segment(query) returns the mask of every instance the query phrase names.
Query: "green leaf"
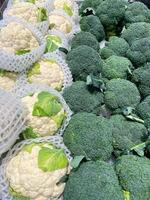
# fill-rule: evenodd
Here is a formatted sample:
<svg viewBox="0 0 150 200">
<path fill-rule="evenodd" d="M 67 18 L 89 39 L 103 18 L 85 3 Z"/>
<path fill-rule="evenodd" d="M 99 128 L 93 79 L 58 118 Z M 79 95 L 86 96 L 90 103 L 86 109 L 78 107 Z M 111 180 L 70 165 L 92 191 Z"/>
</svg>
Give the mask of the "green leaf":
<svg viewBox="0 0 150 200">
<path fill-rule="evenodd" d="M 138 155 L 142 157 L 143 155 L 144 157 L 144 152 L 146 147 L 146 143 L 143 143 L 139 144 L 131 148 L 131 151 L 135 151 Z"/>
<path fill-rule="evenodd" d="M 58 129 L 62 124 L 63 122 L 66 117 L 66 115 L 64 113 L 60 115 L 57 115 L 51 118 L 55 121 L 55 124 L 56 122 Z"/>
<path fill-rule="evenodd" d="M 8 72 L 6 70 L 2 69 L 0 69 L 0 76 L 2 77 L 6 76 Z"/>
<path fill-rule="evenodd" d="M 105 85 L 103 80 L 99 77 L 97 77 L 92 74 L 91 74 L 87 76 L 86 85 L 92 87 L 99 89 L 102 91 L 105 90 Z"/>
<path fill-rule="evenodd" d="M 35 0 L 27 0 L 27 2 L 35 4 Z"/>
<path fill-rule="evenodd" d="M 32 144 L 28 144 L 23 147 L 23 150 L 29 152 L 27 153 L 31 153 L 33 148 L 36 144 L 37 143 L 30 143 Z"/>
<path fill-rule="evenodd" d="M 50 52 L 52 52 L 59 48 L 59 47 L 62 42 L 60 37 L 53 35 L 48 35 L 46 39 L 46 48 L 45 53 Z"/>
<path fill-rule="evenodd" d="M 61 169 L 66 168 L 68 165 L 68 160 L 64 152 L 64 150 L 60 149 L 51 149 L 43 147 L 39 152 L 38 159 L 38 167 L 45 172 L 50 172 Z"/>
<path fill-rule="evenodd" d="M 51 149 L 55 148 L 54 147 L 52 143 L 48 142 L 41 142 L 37 143 L 33 142 L 33 143 L 25 145 L 23 148 L 23 150 L 29 152 L 27 153 L 31 153 L 34 146 L 38 146 L 42 148 L 45 147 Z"/>
<path fill-rule="evenodd" d="M 62 105 L 58 102 L 58 98 L 57 97 L 52 95 L 48 92 L 41 92 L 38 96 L 38 100 L 34 105 L 32 114 L 33 116 L 37 116 L 41 117 L 46 116 L 50 117 L 54 116 L 61 111 L 62 107 Z"/>
<path fill-rule="evenodd" d="M 20 49 L 16 51 L 15 54 L 18 55 L 22 55 L 30 52 L 30 50 L 28 49 Z"/>
<path fill-rule="evenodd" d="M 52 22 L 49 26 L 49 28 L 50 30 L 54 28 L 55 26 L 54 22 L 53 24 Z"/>
<path fill-rule="evenodd" d="M 84 156 L 76 156 L 71 162 L 71 164 L 70 164 L 72 168 L 76 168 L 80 165 L 81 161 L 86 157 Z"/>
<path fill-rule="evenodd" d="M 44 8 L 38 8 L 38 12 L 37 21 L 39 22 L 46 21 L 48 17 L 47 10 Z"/>
<path fill-rule="evenodd" d="M 64 11 L 70 16 L 74 15 L 73 14 L 72 9 L 66 4 L 68 3 L 64 3 L 63 8 Z"/>
<path fill-rule="evenodd" d="M 29 70 L 27 74 L 28 78 L 29 78 L 29 82 L 31 83 L 32 81 L 30 79 L 33 75 L 36 75 L 41 74 L 40 69 L 40 64 L 37 62 L 33 64 L 33 65 Z"/>
<path fill-rule="evenodd" d="M 130 192 L 126 191 L 123 190 L 124 200 L 130 200 Z"/>
<path fill-rule="evenodd" d="M 126 107 L 126 108 L 122 110 L 123 115 L 128 119 L 130 120 L 144 124 L 144 120 L 140 119 L 134 112 L 135 112 L 135 109 L 131 107 Z"/>
<path fill-rule="evenodd" d="M 11 195 L 11 196 L 15 197 L 15 200 L 30 200 L 30 198 L 29 197 L 25 197 L 20 194 L 16 192 L 10 187 L 9 188 L 9 192 Z"/>
<path fill-rule="evenodd" d="M 40 137 L 41 136 L 37 133 L 33 132 L 33 129 L 30 127 L 28 128 L 24 131 L 22 133 L 24 139 L 28 139 Z"/>
</svg>

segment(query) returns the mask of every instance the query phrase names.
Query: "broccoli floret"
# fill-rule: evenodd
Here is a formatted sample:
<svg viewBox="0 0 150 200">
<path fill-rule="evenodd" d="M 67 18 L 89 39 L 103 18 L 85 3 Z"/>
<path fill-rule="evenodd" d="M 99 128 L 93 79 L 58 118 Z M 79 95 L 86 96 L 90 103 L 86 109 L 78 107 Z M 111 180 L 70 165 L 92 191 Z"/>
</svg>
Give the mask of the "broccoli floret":
<svg viewBox="0 0 150 200">
<path fill-rule="evenodd" d="M 146 38 L 144 38 L 137 40 L 133 42 L 130 48 L 127 52 L 127 57 L 130 59 L 134 66 L 139 67 L 146 63 L 146 62 L 150 62 L 150 37 Z"/>
<path fill-rule="evenodd" d="M 120 28 L 120 24 L 124 17 L 126 7 L 127 3 L 125 0 L 107 0 L 103 2 L 98 6 L 98 7 L 96 11 L 96 16 L 98 16 L 101 22 L 105 28 L 105 30 L 107 34 L 107 36 L 111 36 L 116 35 L 122 30 L 122 25 Z M 119 29 L 121 30 L 118 30 Z"/>
<path fill-rule="evenodd" d="M 142 22 L 138 22 L 140 23 L 134 23 L 130 25 L 126 30 L 125 28 L 121 36 L 123 38 L 131 45 L 132 45 L 132 43 L 138 39 L 149 37 L 150 37 L 150 24 L 148 23 Z"/>
<path fill-rule="evenodd" d="M 112 130 L 111 125 L 109 122 L 109 120 L 101 116 L 96 116 L 95 114 L 83 112 L 84 113 L 78 113 L 73 116 L 70 121 L 69 124 L 64 133 L 64 142 L 65 144 L 72 153 L 75 156 L 82 155 L 86 157 L 88 159 L 93 159 L 93 160 L 97 159 L 108 160 L 111 156 L 112 150 L 113 152 L 112 141 Z"/>
<path fill-rule="evenodd" d="M 142 95 L 142 96 L 146 97 L 146 96 L 150 95 L 150 63 L 147 63 L 144 65 L 145 66 L 134 70 L 133 73 L 132 79 L 134 83 L 135 82 L 138 86 L 138 88 L 140 92 Z"/>
<path fill-rule="evenodd" d="M 84 15 L 85 14 L 87 9 L 92 10 L 94 11 L 92 12 L 95 12 L 97 8 L 104 0 L 84 0 L 82 3 L 80 10 L 79 8 L 79 13 L 80 15 Z"/>
<path fill-rule="evenodd" d="M 82 163 L 79 168 L 75 171 L 72 171 L 69 177 L 69 179 L 66 185 L 64 193 L 64 200 L 124 200 L 123 195 L 123 193 L 114 170 L 112 166 L 107 163 L 100 161 L 92 162 L 94 161 L 90 161 L 88 162 Z"/>
<path fill-rule="evenodd" d="M 132 66 L 132 64 L 127 58 L 123 57 L 116 56 L 112 56 L 105 60 L 105 61 L 103 65 L 102 72 L 102 76 L 110 80 L 111 79 L 118 78 L 127 79 L 129 73 L 130 74 L 131 74 Z"/>
<path fill-rule="evenodd" d="M 104 101 L 107 107 L 111 110 L 117 113 L 121 112 L 121 111 L 127 107 L 131 107 L 135 108 L 140 101 L 140 94 L 135 84 L 127 80 L 121 79 L 113 79 L 106 83 L 106 90 L 104 94 Z"/>
<path fill-rule="evenodd" d="M 67 56 L 66 60 L 71 71 L 74 79 L 75 81 L 80 80 L 86 80 L 86 78 L 89 74 L 93 73 L 95 75 L 99 74 L 101 72 L 103 63 L 100 56 L 98 52 L 97 52 L 92 48 L 88 46 L 84 45 L 83 45 L 71 50 L 67 55 Z"/>
<path fill-rule="evenodd" d="M 111 115 L 110 122 L 111 122 L 113 127 L 112 131 L 113 135 L 113 143 L 114 151 L 116 155 L 120 154 L 123 150 L 128 150 L 139 144 L 143 142 L 147 139 L 148 135 L 146 127 L 142 124 L 140 123 L 127 120 L 124 116 L 120 115 L 113 115 L 112 117 Z"/>
<path fill-rule="evenodd" d="M 87 112 L 98 114 L 100 113 L 100 109 L 101 105 L 103 102 L 103 95 L 101 92 L 93 91 L 89 90 L 85 82 L 81 81 L 76 81 L 69 87 L 65 88 L 64 93 L 63 91 L 63 96 L 65 100 L 73 112 L 76 113 L 84 111 Z"/>
<path fill-rule="evenodd" d="M 106 46 L 107 47 L 103 47 L 105 48 L 100 49 L 100 55 L 102 59 L 106 59 L 110 57 L 111 56 L 117 56 L 117 54 L 111 49 Z"/>
<path fill-rule="evenodd" d="M 129 23 L 144 22 L 150 22 L 150 11 L 147 6 L 140 2 L 135 2 L 133 3 L 128 5 L 127 9 L 125 13 L 125 23 Z"/>
<path fill-rule="evenodd" d="M 119 158 L 116 164 L 116 172 L 118 176 L 119 180 L 120 183 L 124 191 L 130 192 L 129 193 L 129 198 L 126 199 L 137 200 L 149 200 L 150 198 L 150 160 L 144 157 L 139 157 L 131 155 L 126 155 Z"/>
<path fill-rule="evenodd" d="M 77 47 L 82 45 L 86 45 L 96 50 L 97 52 L 99 49 L 99 44 L 95 36 L 92 34 L 88 32 L 83 32 L 83 31 L 81 32 L 76 34 L 74 38 L 72 40 L 71 45 L 71 49 L 77 48 Z"/>
<path fill-rule="evenodd" d="M 80 23 L 80 27 L 82 31 L 86 31 L 91 33 L 91 34 L 95 35 L 95 36 L 99 42 L 103 40 L 105 37 L 105 33 L 104 28 L 98 17 L 93 15 L 88 15 L 90 16 L 86 16 L 81 19 Z"/>
</svg>

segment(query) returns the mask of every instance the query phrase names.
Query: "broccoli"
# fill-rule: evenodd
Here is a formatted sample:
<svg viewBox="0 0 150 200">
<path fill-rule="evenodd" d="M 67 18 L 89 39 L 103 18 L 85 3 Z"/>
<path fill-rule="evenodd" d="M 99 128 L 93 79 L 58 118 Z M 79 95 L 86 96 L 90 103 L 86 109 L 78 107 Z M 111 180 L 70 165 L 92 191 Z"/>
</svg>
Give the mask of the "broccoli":
<svg viewBox="0 0 150 200">
<path fill-rule="evenodd" d="M 135 84 L 127 80 L 121 79 L 113 79 L 106 83 L 106 90 L 104 94 L 104 101 L 107 107 L 111 110 L 116 113 L 122 112 L 122 110 L 128 107 L 132 107 L 134 108 L 136 107 L 139 102 L 140 104 L 140 98 L 141 100 L 140 94 Z"/>
<path fill-rule="evenodd" d="M 124 155 L 118 159 L 115 167 L 117 175 L 118 175 L 119 181 L 124 191 L 128 192 L 128 198 L 126 199 L 137 200 L 149 200 L 150 198 L 150 161 L 148 158 L 144 157 L 139 157 L 131 155 Z"/>
<path fill-rule="evenodd" d="M 134 23 L 130 25 L 127 29 L 123 29 L 125 30 L 123 31 L 121 37 L 125 39 L 129 44 L 129 45 L 133 45 L 131 44 L 138 39 L 149 37 L 150 37 L 150 24 L 148 23 L 142 22 L 138 22 L 140 23 Z"/>
<path fill-rule="evenodd" d="M 92 48 L 88 46 L 84 45 L 82 45 L 76 48 L 71 50 L 67 55 L 66 60 L 71 71 L 74 79 L 75 81 L 80 80 L 86 80 L 87 75 L 91 74 L 92 73 L 95 75 L 99 74 L 101 72 L 103 63 L 100 56 L 98 52 L 97 52 Z"/>
<path fill-rule="evenodd" d="M 100 109 L 101 105 L 103 102 L 103 94 L 100 92 L 94 91 L 90 91 L 86 85 L 86 83 L 82 81 L 75 81 L 71 86 L 64 89 L 63 96 L 65 100 L 73 112 L 76 113 L 84 111 L 87 112 L 98 114 L 100 113 Z"/>
<path fill-rule="evenodd" d="M 82 32 L 84 31 L 77 33 L 73 39 L 72 40 L 71 45 L 71 49 L 77 48 L 77 47 L 82 45 L 86 45 L 96 50 L 97 52 L 99 49 L 99 44 L 95 36 L 92 34 L 88 32 Z"/>
<path fill-rule="evenodd" d="M 102 161 L 97 161 L 95 162 L 91 161 L 87 161 L 89 162 L 82 163 L 79 168 L 76 171 L 72 171 L 69 177 L 69 179 L 66 185 L 64 193 L 64 200 L 124 200 L 123 195 L 122 188 L 120 187 L 118 179 L 112 166 Z"/>
<path fill-rule="evenodd" d="M 127 57 L 130 59 L 134 66 L 139 67 L 147 62 L 150 62 L 150 37 L 146 38 L 144 38 L 137 40 L 133 42 L 130 48 L 127 52 Z"/>
<path fill-rule="evenodd" d="M 122 57 L 126 56 L 126 53 L 129 48 L 129 44 L 122 38 L 116 37 L 117 36 L 113 36 L 109 38 L 109 42 L 106 42 L 105 46 L 106 45 L 102 50 L 101 48 L 101 56 L 103 59 L 107 59 L 109 57 L 113 55 L 122 56 L 124 56 Z"/>
<path fill-rule="evenodd" d="M 134 70 L 133 73 L 132 79 L 134 83 L 135 82 L 138 86 L 138 88 L 143 97 L 145 97 L 149 95 L 150 95 L 150 63 L 147 63 L 144 65 L 145 66 Z"/>
<path fill-rule="evenodd" d="M 112 56 L 107 59 L 106 59 L 104 64 L 103 65 L 102 72 L 102 76 L 108 79 L 112 79 L 117 78 L 127 79 L 129 73 L 130 74 L 131 74 L 132 64 L 127 58 L 123 57 L 116 56 Z"/>
<path fill-rule="evenodd" d="M 97 160 L 95 159 L 108 160 L 111 156 L 111 154 L 113 150 L 112 143 L 112 130 L 111 125 L 109 122 L 109 120 L 101 116 L 96 116 L 95 114 L 83 112 L 84 113 L 78 113 L 74 115 L 71 119 L 69 124 L 64 133 L 64 142 L 65 144 L 72 153 L 75 156 L 82 155 L 86 157 L 88 159 Z"/>
<path fill-rule="evenodd" d="M 98 17 L 93 15 L 91 15 L 83 17 L 80 21 L 80 27 L 82 31 L 86 31 L 92 33 L 94 36 L 95 34 L 95 36 L 100 43 L 105 37 L 105 33 L 104 28 Z"/>
<path fill-rule="evenodd" d="M 122 30 L 122 25 L 120 28 L 120 25 L 122 21 L 124 18 L 125 11 L 127 3 L 125 0 L 107 0 L 103 2 L 98 6 L 98 7 L 96 11 L 96 16 L 98 16 L 101 22 L 105 28 L 105 30 L 107 34 L 107 36 L 111 36 L 116 35 Z"/>
<path fill-rule="evenodd" d="M 140 2 L 135 2 L 133 3 L 128 5 L 127 9 L 125 13 L 125 23 L 129 23 L 130 25 L 130 23 L 143 22 L 150 22 L 150 11 L 147 6 Z"/>
<path fill-rule="evenodd" d="M 123 151 L 125 150 L 129 150 L 138 144 L 142 143 L 143 141 L 144 143 L 148 136 L 148 135 L 146 127 L 142 124 L 140 123 L 127 120 L 124 116 L 120 115 L 113 115 L 112 117 L 111 115 L 110 122 L 112 123 L 113 129 L 112 127 L 113 139 L 113 143 L 114 151 L 117 156 Z"/>
</svg>

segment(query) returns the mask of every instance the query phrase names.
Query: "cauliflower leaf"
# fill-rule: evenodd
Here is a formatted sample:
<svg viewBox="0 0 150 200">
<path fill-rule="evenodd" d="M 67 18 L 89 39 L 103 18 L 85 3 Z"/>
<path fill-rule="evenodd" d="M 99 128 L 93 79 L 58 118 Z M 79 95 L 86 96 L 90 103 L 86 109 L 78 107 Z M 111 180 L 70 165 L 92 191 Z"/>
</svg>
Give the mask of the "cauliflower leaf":
<svg viewBox="0 0 150 200">
<path fill-rule="evenodd" d="M 126 191 L 123 190 L 124 198 L 124 200 L 130 200 L 130 192 Z"/>
<path fill-rule="evenodd" d="M 46 48 L 45 53 L 50 52 L 52 52 L 56 50 L 57 48 L 58 50 L 58 48 L 62 42 L 60 37 L 53 35 L 48 35 L 46 39 Z"/>
<path fill-rule="evenodd" d="M 63 8 L 64 11 L 70 16 L 74 15 L 73 14 L 72 9 L 66 4 L 68 3 L 64 3 Z"/>
<path fill-rule="evenodd" d="M 46 21 L 48 17 L 47 12 L 48 11 L 44 8 L 38 8 L 38 12 L 37 19 L 38 22 Z"/>
<path fill-rule="evenodd" d="M 15 196 L 15 200 L 30 200 L 30 198 L 29 197 L 25 197 L 20 194 L 16 192 L 10 187 L 9 188 L 9 192 L 14 198 Z"/>
<path fill-rule="evenodd" d="M 33 129 L 30 127 L 28 128 L 24 131 L 23 132 L 22 134 L 24 138 L 25 139 L 36 138 L 41 136 L 37 133 L 33 132 Z"/>
<path fill-rule="evenodd" d="M 31 77 L 36 74 L 41 74 L 40 69 L 40 64 L 36 62 L 36 63 L 33 64 L 33 67 L 29 70 L 27 75 L 29 79 L 29 82 L 32 83 L 31 79 L 30 81 L 30 77 Z"/>
<path fill-rule="evenodd" d="M 30 50 L 28 49 L 20 49 L 16 51 L 15 54 L 18 55 L 22 55 L 30 52 Z"/>
</svg>

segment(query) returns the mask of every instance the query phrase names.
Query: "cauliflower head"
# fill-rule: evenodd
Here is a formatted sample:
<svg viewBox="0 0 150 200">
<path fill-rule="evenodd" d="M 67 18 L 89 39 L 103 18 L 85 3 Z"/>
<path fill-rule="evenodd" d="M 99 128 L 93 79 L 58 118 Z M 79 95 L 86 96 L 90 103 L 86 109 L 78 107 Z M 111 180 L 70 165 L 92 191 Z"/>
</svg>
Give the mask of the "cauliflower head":
<svg viewBox="0 0 150 200">
<path fill-rule="evenodd" d="M 61 90 L 63 85 L 64 79 L 64 74 L 62 69 L 57 62 L 58 61 L 52 60 L 40 60 L 39 62 L 35 63 L 31 69 L 29 70 L 28 75 L 28 81 L 31 83 L 36 83 L 45 84 L 59 91 Z"/>
<path fill-rule="evenodd" d="M 65 33 L 70 33 L 72 30 L 72 25 L 66 17 L 56 14 L 52 13 L 49 15 L 50 27 L 51 29 L 55 29 L 61 31 Z"/>
<path fill-rule="evenodd" d="M 57 200 L 63 192 L 66 183 L 60 183 L 60 179 L 69 172 L 69 163 L 66 155 L 65 154 L 63 149 L 59 149 L 54 146 L 50 143 L 46 142 L 41 143 L 33 143 L 25 145 L 17 155 L 11 158 L 11 159 L 7 164 L 6 171 L 6 175 L 9 185 L 10 194 L 15 197 L 28 199 L 33 200 Z"/>
<path fill-rule="evenodd" d="M 73 1 L 69 0 L 55 0 L 54 3 L 54 8 L 57 9 L 61 9 L 59 10 L 63 9 L 64 12 L 70 16 L 74 15 L 73 14 Z"/>
<path fill-rule="evenodd" d="M 42 137 L 52 135 L 54 135 L 58 130 L 61 126 L 63 122 L 66 117 L 66 114 L 64 109 L 62 105 L 59 101 L 57 97 L 53 95 L 48 92 L 43 91 L 43 92 L 32 94 L 23 98 L 22 99 L 23 104 L 25 107 L 27 113 L 27 117 L 26 124 L 28 128 L 23 132 L 23 135 L 25 139 L 30 138 Z"/>
<path fill-rule="evenodd" d="M 0 29 L 0 49 L 2 49 L 10 53 L 16 54 L 19 55 L 29 52 L 32 50 L 33 50 L 39 46 L 39 44 L 37 40 L 33 35 L 30 30 L 26 28 L 20 24 L 15 22 L 11 22 L 6 26 Z"/>
</svg>

